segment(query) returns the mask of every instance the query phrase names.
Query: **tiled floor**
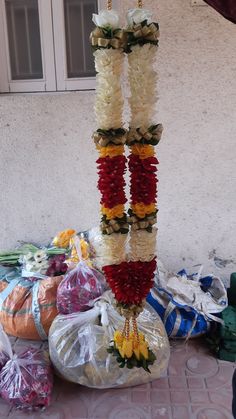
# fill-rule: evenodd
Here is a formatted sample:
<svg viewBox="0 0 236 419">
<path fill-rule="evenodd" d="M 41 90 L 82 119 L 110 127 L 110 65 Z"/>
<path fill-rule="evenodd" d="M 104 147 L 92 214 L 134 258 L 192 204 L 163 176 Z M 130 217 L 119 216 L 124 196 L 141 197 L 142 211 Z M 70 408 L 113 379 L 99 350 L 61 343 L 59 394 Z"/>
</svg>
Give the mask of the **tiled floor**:
<svg viewBox="0 0 236 419">
<path fill-rule="evenodd" d="M 201 341 L 195 340 L 186 344 L 182 342 L 173 342 L 171 358 L 167 377 L 156 381 L 150 384 L 132 388 L 111 390 L 92 390 L 61 381 L 56 379 L 53 401 L 52 406 L 42 413 L 24 413 L 13 411 L 4 402 L 0 400 L 0 419 L 110 419 L 232 419 L 231 408 L 232 396 L 231 381 L 235 364 L 219 361 L 210 355 L 207 349 Z M 19 341 L 15 344 L 18 349 L 22 345 Z"/>
</svg>

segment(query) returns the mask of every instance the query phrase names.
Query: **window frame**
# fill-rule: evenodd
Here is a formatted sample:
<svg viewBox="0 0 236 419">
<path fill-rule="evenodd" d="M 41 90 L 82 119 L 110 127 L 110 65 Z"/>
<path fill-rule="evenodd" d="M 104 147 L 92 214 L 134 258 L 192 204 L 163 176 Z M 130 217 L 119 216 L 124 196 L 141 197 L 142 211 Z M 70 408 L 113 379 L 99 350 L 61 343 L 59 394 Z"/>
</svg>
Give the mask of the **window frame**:
<svg viewBox="0 0 236 419">
<path fill-rule="evenodd" d="M 38 0 L 40 29 L 41 49 L 42 57 L 43 73 L 44 77 L 42 79 L 16 80 L 11 80 L 11 72 L 7 26 L 5 0 L 0 0 L 0 93 L 12 93 L 43 92 L 50 91 L 54 92 L 59 91 L 86 90 L 95 89 L 95 77 L 71 78 L 67 78 L 67 66 L 66 43 L 65 35 L 64 0 Z M 106 7 L 106 0 L 98 0 L 98 11 Z M 113 0 L 113 6 L 116 10 L 120 9 L 119 0 Z"/>
<path fill-rule="evenodd" d="M 54 52 L 53 39 L 51 2 L 47 0 L 38 0 L 40 31 L 41 48 L 43 72 L 44 77 L 41 79 L 17 80 L 12 80 L 11 75 L 11 71 L 7 25 L 5 0 L 0 0 L 0 50 L 2 53 L 0 64 L 0 73 L 4 74 L 0 80 L 0 92 L 32 92 L 36 91 L 40 92 L 47 91 L 55 91 L 56 89 L 55 69 Z"/>
</svg>

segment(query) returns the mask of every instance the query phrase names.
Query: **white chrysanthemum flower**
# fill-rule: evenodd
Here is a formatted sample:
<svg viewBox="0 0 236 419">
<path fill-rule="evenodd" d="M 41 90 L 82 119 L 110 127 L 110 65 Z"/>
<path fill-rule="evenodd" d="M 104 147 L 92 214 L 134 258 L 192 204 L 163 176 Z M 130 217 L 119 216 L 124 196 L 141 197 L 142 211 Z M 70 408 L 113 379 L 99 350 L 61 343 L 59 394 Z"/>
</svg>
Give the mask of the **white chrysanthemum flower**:
<svg viewBox="0 0 236 419">
<path fill-rule="evenodd" d="M 153 228 L 152 232 L 150 233 L 145 230 L 137 230 L 135 231 L 131 230 L 129 243 L 130 247 L 129 254 L 129 260 L 134 261 L 150 262 L 156 255 L 157 233 L 157 229 Z"/>
<path fill-rule="evenodd" d="M 35 252 L 34 255 L 34 260 L 37 262 L 39 262 L 47 259 L 47 256 L 46 251 L 42 250 L 39 250 Z"/>
<path fill-rule="evenodd" d="M 136 9 L 132 9 L 128 10 L 127 17 L 127 21 L 129 26 L 133 26 L 134 24 L 138 24 L 143 22 L 143 21 L 147 20 L 147 22 L 149 25 L 152 21 L 152 14 L 149 10 L 138 8 Z"/>
<path fill-rule="evenodd" d="M 109 28 L 115 29 L 119 28 L 119 17 L 118 13 L 114 10 L 102 10 L 97 14 L 93 14 L 92 20 L 95 25 L 102 28 L 111 27 Z"/>
<path fill-rule="evenodd" d="M 121 77 L 124 59 L 124 54 L 119 50 L 98 50 L 94 53 L 95 59 L 95 66 L 98 73 L 97 76 L 97 88 L 95 104 L 95 113 L 98 126 L 102 129 L 108 130 L 111 128 L 120 128 L 123 124 L 123 106 L 124 102 L 121 85 Z"/>
<path fill-rule="evenodd" d="M 156 89 L 157 75 L 154 69 L 154 61 L 156 58 L 157 47 L 146 43 L 143 47 L 138 45 L 132 47 L 132 53 L 128 55 L 129 69 L 129 79 L 131 95 L 129 101 L 131 112 L 131 117 L 130 126 L 136 128 L 142 125 L 149 126 L 153 123 L 155 112 L 155 105 L 157 101 L 157 94 Z"/>
<path fill-rule="evenodd" d="M 117 265 L 125 261 L 126 259 L 126 253 L 127 235 L 118 233 L 110 235 L 103 235 L 99 229 L 93 229 L 90 233 L 90 241 L 95 251 L 96 257 L 95 263 L 98 268 L 102 268 L 103 266 L 112 265 L 116 264 Z"/>
</svg>

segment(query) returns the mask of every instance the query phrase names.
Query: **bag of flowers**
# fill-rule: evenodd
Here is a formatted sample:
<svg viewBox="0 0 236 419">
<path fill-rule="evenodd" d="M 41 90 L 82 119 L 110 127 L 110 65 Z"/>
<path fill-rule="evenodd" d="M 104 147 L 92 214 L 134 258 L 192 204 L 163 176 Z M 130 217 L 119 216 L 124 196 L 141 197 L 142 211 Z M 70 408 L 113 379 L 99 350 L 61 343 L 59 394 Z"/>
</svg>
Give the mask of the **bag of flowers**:
<svg viewBox="0 0 236 419">
<path fill-rule="evenodd" d="M 166 373 L 170 352 L 168 339 L 162 321 L 152 308 L 147 304 L 137 320 L 140 332 L 140 340 L 135 350 L 139 352 L 140 368 L 133 368 L 137 362 L 131 354 L 126 353 L 129 357 L 129 362 L 125 367 L 121 355 L 111 354 L 109 346 L 115 331 L 123 326 L 123 317 L 114 309 L 112 293 L 108 291 L 93 303 L 93 308 L 85 312 L 57 316 L 50 329 L 49 336 L 49 348 L 51 360 L 58 374 L 66 380 L 86 386 L 100 389 L 132 386 L 147 383 L 160 377 Z M 148 344 L 153 353 L 151 360 L 143 339 L 144 333 Z M 130 351 L 130 348 L 126 348 L 126 352 Z M 120 364 L 120 369 L 117 363 L 117 359 Z M 117 348 L 119 338 L 117 335 Z"/>
<path fill-rule="evenodd" d="M 93 300 L 102 295 L 106 288 L 104 277 L 100 272 L 93 268 L 87 265 L 86 261 L 80 261 L 77 266 L 73 270 L 66 274 L 64 278 L 60 284 L 58 288 L 57 297 L 57 308 L 60 314 L 69 314 L 81 311 L 85 311 L 91 307 Z"/>
<path fill-rule="evenodd" d="M 6 267 L 0 266 L 0 321 L 7 333 L 16 337 L 34 340 L 46 340 L 51 323 L 58 313 L 56 305 L 56 298 L 58 286 L 63 279 L 63 275 L 67 270 L 67 266 L 65 262 L 65 255 L 61 254 L 48 257 L 46 250 L 39 250 L 33 254 L 29 253 L 22 257 L 21 262 L 23 265 L 23 270 L 19 267 Z"/>
<path fill-rule="evenodd" d="M 91 263 L 87 260 L 83 260 L 83 257 L 81 241 L 77 236 L 74 240 L 74 245 L 76 248 L 76 252 L 79 258 L 80 262 L 77 262 L 76 267 L 67 273 L 58 288 L 57 297 L 57 308 L 60 314 L 69 314 L 81 311 L 85 311 L 91 307 L 93 300 L 102 295 L 107 288 L 103 274 L 89 265 Z"/>
<path fill-rule="evenodd" d="M 39 349 L 29 348 L 20 354 L 17 355 L 13 353 L 10 342 L 1 325 L 0 326 L 0 396 L 16 408 L 21 409 L 35 410 L 47 407 L 50 403 L 53 389 L 53 375 L 52 370 L 47 352 Z M 1 360 L 5 359 L 4 363 L 1 368 Z"/>
</svg>

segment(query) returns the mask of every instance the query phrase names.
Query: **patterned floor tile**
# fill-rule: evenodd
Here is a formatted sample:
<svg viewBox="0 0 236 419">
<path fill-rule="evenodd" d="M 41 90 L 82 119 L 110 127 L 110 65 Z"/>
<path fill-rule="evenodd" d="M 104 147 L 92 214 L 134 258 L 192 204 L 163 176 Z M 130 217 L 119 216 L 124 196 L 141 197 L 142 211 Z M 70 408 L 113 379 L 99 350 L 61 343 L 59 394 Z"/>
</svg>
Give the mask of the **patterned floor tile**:
<svg viewBox="0 0 236 419">
<path fill-rule="evenodd" d="M 148 384 L 126 389 L 96 390 L 83 387 L 56 378 L 52 406 L 43 412 L 29 413 L 16 411 L 0 400 L 0 419 L 232 419 L 231 409 L 232 397 L 232 391 L 231 382 L 235 364 L 226 362 L 222 362 L 210 355 L 202 340 L 194 340 L 187 343 L 179 342 L 171 342 L 171 358 L 167 376 Z M 17 340 L 14 344 L 17 350 L 24 348 L 25 342 Z"/>
</svg>

